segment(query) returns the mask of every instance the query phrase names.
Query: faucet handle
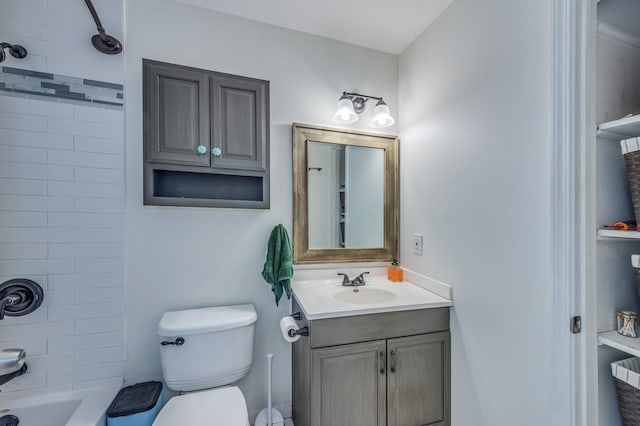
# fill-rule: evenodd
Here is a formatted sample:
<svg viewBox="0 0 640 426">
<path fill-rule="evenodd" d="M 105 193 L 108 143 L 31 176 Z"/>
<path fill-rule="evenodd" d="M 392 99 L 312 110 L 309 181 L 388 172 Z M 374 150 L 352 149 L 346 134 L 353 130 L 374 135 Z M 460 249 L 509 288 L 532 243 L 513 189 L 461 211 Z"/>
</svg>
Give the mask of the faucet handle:
<svg viewBox="0 0 640 426">
<path fill-rule="evenodd" d="M 365 285 L 365 282 L 364 275 L 371 273 L 368 271 L 366 271 L 357 276 L 353 281 L 354 284 L 359 285 Z"/>
<path fill-rule="evenodd" d="M 338 276 L 343 276 L 342 285 L 349 285 L 350 283 L 350 281 L 348 275 L 344 273 L 337 273 Z"/>
</svg>

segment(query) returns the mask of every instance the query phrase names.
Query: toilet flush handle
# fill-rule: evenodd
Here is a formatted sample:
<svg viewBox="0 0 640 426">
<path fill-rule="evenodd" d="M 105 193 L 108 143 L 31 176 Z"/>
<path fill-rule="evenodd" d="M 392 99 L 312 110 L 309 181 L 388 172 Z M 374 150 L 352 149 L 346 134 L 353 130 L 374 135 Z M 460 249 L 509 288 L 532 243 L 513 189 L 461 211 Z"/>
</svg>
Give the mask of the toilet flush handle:
<svg viewBox="0 0 640 426">
<path fill-rule="evenodd" d="M 161 344 L 163 346 L 171 345 L 180 346 L 184 344 L 185 343 L 185 339 L 181 337 L 177 337 L 175 341 L 171 342 L 172 341 L 162 341 Z"/>
</svg>

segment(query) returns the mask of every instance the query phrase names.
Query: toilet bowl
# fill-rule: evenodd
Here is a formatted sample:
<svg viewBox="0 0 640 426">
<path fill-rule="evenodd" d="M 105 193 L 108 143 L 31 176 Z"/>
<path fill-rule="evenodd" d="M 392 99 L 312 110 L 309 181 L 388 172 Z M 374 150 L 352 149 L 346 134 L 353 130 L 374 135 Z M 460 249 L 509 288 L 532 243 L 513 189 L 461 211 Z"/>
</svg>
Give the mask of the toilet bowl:
<svg viewBox="0 0 640 426">
<path fill-rule="evenodd" d="M 172 390 L 185 393 L 171 398 L 161 410 L 152 426 L 172 426 L 176 425 L 205 426 L 221 425 L 228 426 L 249 426 L 248 413 L 245 398 L 237 386 L 229 386 L 246 375 L 252 366 L 254 327 L 257 317 L 254 306 L 247 304 L 167 312 L 162 316 L 157 328 L 160 345 L 161 364 L 165 383 Z"/>
<path fill-rule="evenodd" d="M 178 396 L 171 398 L 158 415 L 152 426 L 174 426 L 178 425 L 203 426 L 223 425 L 228 426 L 250 426 L 245 399 L 239 388 L 234 386 L 204 391 L 195 392 Z"/>
</svg>

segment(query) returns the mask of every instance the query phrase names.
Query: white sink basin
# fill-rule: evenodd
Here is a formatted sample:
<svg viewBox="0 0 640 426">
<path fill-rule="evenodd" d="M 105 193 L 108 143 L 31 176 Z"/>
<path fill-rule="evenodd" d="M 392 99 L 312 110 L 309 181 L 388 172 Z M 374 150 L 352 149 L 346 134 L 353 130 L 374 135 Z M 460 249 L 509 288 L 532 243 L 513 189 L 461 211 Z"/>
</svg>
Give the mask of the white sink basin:
<svg viewBox="0 0 640 426">
<path fill-rule="evenodd" d="M 335 299 L 340 302 L 362 305 L 367 304 L 378 304 L 393 301 L 397 296 L 393 292 L 385 289 L 366 287 L 362 287 L 346 288 L 343 290 L 337 292 L 334 296 Z"/>
<path fill-rule="evenodd" d="M 366 285 L 356 287 L 342 286 L 340 278 L 325 279 L 293 280 L 292 285 L 294 294 L 305 314 L 308 319 L 317 319 L 358 315 L 373 313 L 452 306 L 451 301 L 406 281 L 399 283 L 389 282 L 384 275 L 376 274 L 372 271 L 371 275 L 365 277 Z"/>
</svg>

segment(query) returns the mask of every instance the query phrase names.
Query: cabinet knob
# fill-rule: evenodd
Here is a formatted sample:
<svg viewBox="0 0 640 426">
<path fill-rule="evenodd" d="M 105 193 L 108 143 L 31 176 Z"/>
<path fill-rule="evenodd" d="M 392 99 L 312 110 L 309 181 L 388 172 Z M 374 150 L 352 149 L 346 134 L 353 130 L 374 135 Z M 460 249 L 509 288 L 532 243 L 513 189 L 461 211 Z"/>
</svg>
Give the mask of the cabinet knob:
<svg viewBox="0 0 640 426">
<path fill-rule="evenodd" d="M 197 148 L 197 151 L 199 155 L 203 155 L 207 153 L 207 147 L 203 145 L 199 145 Z"/>
<path fill-rule="evenodd" d="M 220 157 L 222 153 L 221 149 L 218 147 L 214 147 L 211 152 L 211 154 L 215 157 Z"/>
</svg>

